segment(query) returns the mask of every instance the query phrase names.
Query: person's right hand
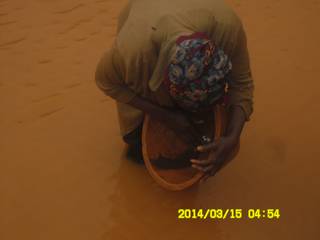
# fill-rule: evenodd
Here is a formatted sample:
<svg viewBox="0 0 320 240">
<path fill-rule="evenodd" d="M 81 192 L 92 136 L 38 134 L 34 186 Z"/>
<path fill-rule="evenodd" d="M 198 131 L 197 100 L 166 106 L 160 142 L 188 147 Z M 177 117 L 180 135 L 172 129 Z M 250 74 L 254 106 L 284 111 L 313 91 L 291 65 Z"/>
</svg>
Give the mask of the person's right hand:
<svg viewBox="0 0 320 240">
<path fill-rule="evenodd" d="M 166 126 L 170 128 L 174 131 L 187 143 L 195 146 L 199 143 L 200 139 L 200 135 L 195 127 L 192 123 L 186 116 L 186 115 L 179 111 L 168 110 L 164 117 L 163 115 L 162 121 Z"/>
<path fill-rule="evenodd" d="M 195 147 L 200 144 L 200 135 L 192 123 L 181 111 L 164 108 L 150 102 L 138 96 L 136 96 L 128 103 L 132 106 L 146 113 L 162 122 L 169 128 L 170 128 L 187 143 Z"/>
</svg>

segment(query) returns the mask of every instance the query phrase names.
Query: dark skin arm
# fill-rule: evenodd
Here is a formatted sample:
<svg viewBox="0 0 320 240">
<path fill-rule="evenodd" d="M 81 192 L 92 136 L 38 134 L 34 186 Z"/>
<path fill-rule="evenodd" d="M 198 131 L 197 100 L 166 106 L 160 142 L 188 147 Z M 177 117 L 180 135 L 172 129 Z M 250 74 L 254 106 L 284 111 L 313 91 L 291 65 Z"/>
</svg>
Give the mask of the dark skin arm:
<svg viewBox="0 0 320 240">
<path fill-rule="evenodd" d="M 221 168 L 224 165 L 227 155 L 235 148 L 239 141 L 240 136 L 246 120 L 245 114 L 241 107 L 237 106 L 234 106 L 229 109 L 228 116 L 229 120 L 225 134 L 225 135 L 218 140 L 209 144 L 202 146 L 198 146 L 197 149 L 200 152 L 209 152 L 209 157 L 205 160 L 201 160 L 191 159 L 192 166 L 197 169 L 204 172 L 205 174 L 202 180 L 205 180 L 211 176 L 214 176 Z M 162 122 L 172 129 L 185 139 L 188 139 L 188 143 L 193 144 L 199 136 L 195 128 L 185 115 L 180 111 L 164 108 L 152 103 L 136 95 L 129 103 L 132 106 L 146 113 Z"/>
<path fill-rule="evenodd" d="M 207 180 L 210 176 L 214 176 L 224 165 L 227 159 L 227 155 L 236 147 L 239 141 L 242 130 L 245 124 L 246 118 L 245 114 L 241 107 L 237 106 L 232 106 L 228 113 L 228 117 L 229 121 L 227 127 L 225 135 L 218 140 L 206 145 L 202 146 L 198 146 L 197 149 L 200 152 L 209 152 L 208 158 L 204 160 L 200 160 L 192 159 L 191 161 L 193 165 L 192 166 L 197 169 L 204 172 L 205 174 L 202 180 Z"/>
<path fill-rule="evenodd" d="M 190 144 L 196 142 L 196 139 L 199 139 L 198 133 L 193 125 L 184 114 L 180 111 L 170 109 L 159 106 L 148 101 L 138 96 L 136 96 L 128 103 L 132 106 L 146 113 L 152 117 L 164 123 L 168 127 L 174 130 L 180 136 Z"/>
</svg>

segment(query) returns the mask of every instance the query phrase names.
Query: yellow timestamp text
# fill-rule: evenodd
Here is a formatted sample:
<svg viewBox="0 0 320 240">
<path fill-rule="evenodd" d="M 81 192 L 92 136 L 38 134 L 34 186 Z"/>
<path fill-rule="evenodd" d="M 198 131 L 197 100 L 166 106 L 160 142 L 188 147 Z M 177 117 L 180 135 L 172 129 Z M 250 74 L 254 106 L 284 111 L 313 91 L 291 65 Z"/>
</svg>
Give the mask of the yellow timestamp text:
<svg viewBox="0 0 320 240">
<path fill-rule="evenodd" d="M 279 219 L 280 217 L 280 209 L 246 209 L 248 210 L 240 209 L 178 209 L 178 219 L 215 219 L 219 220 L 230 219 L 241 219 L 245 218 L 254 220 L 255 219 Z"/>
</svg>

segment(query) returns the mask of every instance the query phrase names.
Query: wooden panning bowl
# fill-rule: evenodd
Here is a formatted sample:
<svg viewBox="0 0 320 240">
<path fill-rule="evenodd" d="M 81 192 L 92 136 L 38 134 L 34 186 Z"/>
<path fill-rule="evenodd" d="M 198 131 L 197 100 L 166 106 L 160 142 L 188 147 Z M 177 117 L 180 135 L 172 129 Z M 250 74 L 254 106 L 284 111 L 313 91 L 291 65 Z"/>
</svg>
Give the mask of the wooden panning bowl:
<svg viewBox="0 0 320 240">
<path fill-rule="evenodd" d="M 177 191 L 185 189 L 195 184 L 203 177 L 203 173 L 191 167 L 191 165 L 173 169 L 167 168 L 166 169 L 160 168 L 154 164 L 154 159 L 157 159 L 160 155 L 173 160 L 188 149 L 190 149 L 190 147 L 170 129 L 166 127 L 160 122 L 146 115 L 144 121 L 142 137 L 143 157 L 148 171 L 152 177 L 159 185 L 168 190 Z M 212 139 L 219 139 L 222 135 L 225 128 L 226 116 L 224 107 L 220 105 L 215 105 L 211 118 L 209 118 L 208 122 L 202 130 L 206 133 L 213 133 L 209 137 Z M 199 156 L 199 158 L 204 158 L 208 155 L 206 153 L 205 155 Z M 232 157 L 237 153 L 235 152 Z"/>
</svg>

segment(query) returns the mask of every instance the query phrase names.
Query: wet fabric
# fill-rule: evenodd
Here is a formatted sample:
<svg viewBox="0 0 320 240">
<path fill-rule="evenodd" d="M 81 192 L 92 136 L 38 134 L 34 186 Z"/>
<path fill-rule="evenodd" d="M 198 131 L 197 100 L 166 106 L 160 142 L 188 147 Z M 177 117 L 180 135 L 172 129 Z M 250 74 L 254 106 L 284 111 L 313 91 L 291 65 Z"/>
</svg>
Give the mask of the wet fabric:
<svg viewBox="0 0 320 240">
<path fill-rule="evenodd" d="M 142 134 L 143 124 L 140 124 L 136 129 L 129 133 L 124 136 L 123 137 L 123 141 L 128 145 L 127 152 L 127 157 L 140 164 L 144 164 L 143 158 L 142 143 Z"/>
</svg>

